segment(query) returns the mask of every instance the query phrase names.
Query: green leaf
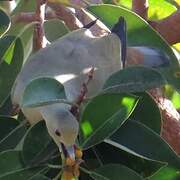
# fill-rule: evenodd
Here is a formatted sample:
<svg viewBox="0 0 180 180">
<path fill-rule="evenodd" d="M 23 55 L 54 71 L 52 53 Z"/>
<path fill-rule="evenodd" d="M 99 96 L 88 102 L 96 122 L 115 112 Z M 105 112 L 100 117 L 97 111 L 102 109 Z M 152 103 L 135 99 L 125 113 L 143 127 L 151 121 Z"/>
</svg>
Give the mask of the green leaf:
<svg viewBox="0 0 180 180">
<path fill-rule="evenodd" d="M 22 180 L 31 178 L 35 177 L 39 174 L 44 172 L 44 171 L 49 168 L 45 167 L 39 167 L 33 168 L 27 167 L 29 168 L 24 167 L 21 160 L 21 155 L 20 151 L 14 151 L 10 150 L 12 151 L 5 151 L 0 153 L 0 180 L 12 180 L 10 179 L 17 180 Z"/>
<path fill-rule="evenodd" d="M 125 94 L 112 93 L 110 94 L 105 94 L 99 95 L 93 98 L 86 106 L 82 114 L 80 126 L 80 145 L 85 149 L 86 149 L 97 144 L 101 142 L 107 137 L 109 136 L 121 126 L 133 111 L 137 103 L 138 99 L 136 96 Z"/>
<path fill-rule="evenodd" d="M 66 97 L 64 87 L 61 83 L 54 79 L 49 77 L 41 77 L 43 78 L 38 78 L 31 81 L 26 87 L 24 91 L 22 102 L 22 106 L 27 107 L 36 107 L 54 103 L 57 102 L 63 102 Z"/>
<path fill-rule="evenodd" d="M 13 15 L 20 12 L 34 12 L 36 9 L 36 0 L 26 1 L 28 0 L 20 0 L 16 7 L 13 11 Z"/>
<path fill-rule="evenodd" d="M 149 2 L 148 15 L 149 19 L 153 20 L 157 20 L 162 19 L 172 14 L 173 13 L 177 10 L 176 7 L 168 2 L 166 1 L 168 0 L 150 0 Z"/>
<path fill-rule="evenodd" d="M 29 56 L 32 51 L 33 37 L 33 32 L 34 26 L 36 23 L 37 22 L 27 23 L 29 24 L 25 23 L 21 22 L 22 23 L 15 23 L 11 25 L 11 27 L 8 32 L 8 35 L 19 37 L 21 39 L 24 49 L 24 61 L 26 61 L 26 60 Z"/>
<path fill-rule="evenodd" d="M 123 180 L 142 180 L 142 177 L 132 170 L 128 168 L 125 166 L 118 164 L 108 164 L 103 166 L 102 166 L 94 170 L 90 175 L 90 176 L 96 180 L 117 180 L 118 177 Z"/>
<path fill-rule="evenodd" d="M 153 175 L 150 177 L 146 179 L 149 180 L 166 180 L 164 179 L 173 180 L 178 180 L 180 176 L 180 170 L 178 170 L 168 166 L 165 166 L 163 167 Z"/>
<path fill-rule="evenodd" d="M 49 135 L 46 128 L 45 123 L 44 121 L 40 121 L 29 129 L 24 139 L 22 155 L 24 163 L 27 164 L 37 164 L 48 161 L 52 156 L 56 151 L 57 153 L 57 147 L 52 140 L 52 139 Z"/>
<path fill-rule="evenodd" d="M 26 131 L 26 128 L 24 122 L 20 123 L 16 120 L 12 118 L 8 117 L 0 116 L 0 134 L 0 151 L 2 151 L 15 148 L 19 142 L 20 142 L 24 135 Z"/>
<path fill-rule="evenodd" d="M 127 23 L 127 29 L 128 45 L 131 46 L 144 46 L 156 48 L 163 51 L 164 52 L 169 56 L 171 60 L 170 62 L 170 66 L 161 68 L 158 68 L 158 71 L 160 71 L 171 85 L 173 85 L 176 89 L 180 91 L 180 76 L 178 75 L 180 71 L 180 67 L 177 59 L 172 49 L 171 48 L 161 36 L 153 29 L 152 29 L 148 23 L 134 13 L 124 8 L 116 6 L 110 5 L 94 5 L 87 8 L 92 13 L 96 15 L 100 20 L 110 28 L 112 28 L 114 24 L 118 22 L 118 18 L 122 16 L 124 17 Z"/>
<path fill-rule="evenodd" d="M 51 180 L 49 178 L 43 175 L 39 175 L 41 174 L 37 175 L 31 178 L 31 180 Z"/>
<path fill-rule="evenodd" d="M 2 176 L 0 176 L 0 180 L 19 180 L 30 179 L 39 174 L 42 173 L 47 170 L 47 167 L 37 167 L 35 168 L 26 168 L 18 169 L 17 171 L 13 171 L 6 174 Z"/>
<path fill-rule="evenodd" d="M 34 25 L 34 21 L 33 23 L 21 22 L 15 22 L 17 23 L 12 23 L 11 27 L 8 32 L 9 36 L 10 35 L 18 36 L 21 40 L 24 48 L 24 60 L 26 60 L 29 56 L 32 51 L 33 37 Z M 36 0 L 20 0 L 17 4 L 16 8 L 13 10 L 12 15 L 16 16 L 17 15 L 20 13 L 25 12 L 31 12 L 29 13 L 35 12 L 36 8 Z"/>
<path fill-rule="evenodd" d="M 47 39 L 47 40 L 51 42 L 56 40 L 69 32 L 69 30 L 66 25 L 65 25 L 63 21 L 61 21 L 58 19 L 53 19 L 51 20 L 45 21 L 44 25 L 45 35 Z"/>
<path fill-rule="evenodd" d="M 13 107 L 11 100 L 11 99 L 10 95 L 9 95 L 5 102 L 3 104 L 0 108 L 0 116 L 4 115 L 3 116 L 5 115 L 6 116 L 11 116 L 12 111 Z"/>
<path fill-rule="evenodd" d="M 163 78 L 160 73 L 152 69 L 145 67 L 138 66 L 136 67 L 129 67 L 114 73 L 109 77 L 105 83 L 104 87 L 103 87 L 105 92 L 140 92 L 159 87 L 164 84 L 165 84 L 165 80 Z"/>
<path fill-rule="evenodd" d="M 173 94 L 172 98 L 171 99 L 171 100 L 173 104 L 176 109 L 180 109 L 180 94 L 179 93 L 175 91 Z"/>
<path fill-rule="evenodd" d="M 173 167 L 180 168 L 180 160 L 178 157 L 168 144 L 157 134 L 147 127 L 140 123 L 136 121 L 132 120 L 127 120 L 121 128 L 108 139 L 104 141 L 111 144 L 115 146 L 128 152 L 141 157 L 146 158 L 153 160 L 162 162 L 167 163 Z"/>
<path fill-rule="evenodd" d="M 104 142 L 94 147 L 96 151 L 96 153 L 102 161 L 103 164 L 114 163 L 116 163 L 124 165 L 129 168 L 133 170 L 139 174 L 141 174 L 142 177 L 147 177 L 153 174 L 163 166 L 164 166 L 164 163 L 162 163 L 155 161 L 147 159 L 144 159 L 140 157 L 134 155 L 112 145 Z M 86 154 L 85 152 L 84 154 Z"/>
<path fill-rule="evenodd" d="M 173 4 L 173 0 L 149 0 L 148 3 L 149 7 L 148 5 L 148 18 L 150 19 L 157 20 L 162 19 L 170 15 L 174 12 L 176 11 L 175 2 L 175 0 Z M 132 0 L 117 0 L 115 1 L 117 5 L 121 5 L 129 9 L 132 9 Z M 108 2 L 111 3 L 113 3 L 113 1 Z M 168 3 L 171 1 L 172 4 Z"/>
<path fill-rule="evenodd" d="M 20 151 L 8 150 L 10 151 L 5 151 L 0 153 L 0 177 L 5 175 L 6 174 L 19 169 L 23 168 L 23 165 L 21 161 L 21 156 L 19 155 L 21 155 Z"/>
<path fill-rule="evenodd" d="M 0 39 L 0 51 L 1 49 L 0 54 L 0 63 L 2 63 L 4 61 L 8 63 L 9 65 L 12 61 L 12 54 L 14 50 L 15 41 L 15 37 L 13 36 L 6 36 Z M 9 57 L 8 55 L 8 51 L 10 55 Z"/>
<path fill-rule="evenodd" d="M 10 19 L 2 9 L 0 7 L 0 37 L 5 33 L 7 32 L 10 26 Z"/>
<path fill-rule="evenodd" d="M 9 117 L 4 116 L 0 116 L 0 130 L 1 128 L 0 133 L 0 140 L 2 140 L 6 135 L 7 137 L 7 134 L 13 130 L 13 129 L 19 125 L 19 123 L 20 122 L 16 121 L 16 119 Z"/>
<path fill-rule="evenodd" d="M 139 96 L 140 97 L 139 101 L 134 111 L 130 117 L 130 119 L 132 119 L 138 121 L 142 123 L 153 130 L 154 131 L 159 134 L 161 133 L 161 126 L 162 128 L 161 121 L 161 114 L 156 102 L 154 100 L 148 93 L 136 93 L 135 95 Z"/>
<path fill-rule="evenodd" d="M 3 62 L 1 62 L 0 67 L 0 90 L 1 88 L 0 95 L 0 106 L 2 105 L 9 95 L 13 84 L 16 78 L 16 77 L 20 70 L 23 62 L 23 48 L 20 39 L 12 36 L 7 36 L 2 39 L 0 39 L 0 53 L 1 51 L 1 44 L 4 43 L 3 46 L 4 44 L 7 48 L 6 43 L 6 41 L 7 42 L 9 46 L 6 50 L 4 49 L 3 48 L 4 54 L 2 55 L 4 56 L 0 56 L 1 58 L 3 57 Z"/>
</svg>

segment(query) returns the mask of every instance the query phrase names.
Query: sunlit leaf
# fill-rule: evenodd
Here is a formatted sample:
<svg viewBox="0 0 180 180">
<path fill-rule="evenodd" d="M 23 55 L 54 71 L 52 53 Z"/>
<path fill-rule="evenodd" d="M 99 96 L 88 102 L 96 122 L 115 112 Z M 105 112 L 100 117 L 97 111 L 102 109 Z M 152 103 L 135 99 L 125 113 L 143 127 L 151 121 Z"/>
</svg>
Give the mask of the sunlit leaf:
<svg viewBox="0 0 180 180">
<path fill-rule="evenodd" d="M 177 10 L 176 9 L 176 5 L 174 0 L 149 0 L 147 6 L 148 4 L 148 18 L 153 19 L 153 20 L 162 19 L 170 15 Z M 132 0 L 103 0 L 111 4 L 115 3 L 115 4 L 123 6 L 129 9 L 132 9 Z"/>
<path fill-rule="evenodd" d="M 102 142 L 105 138 L 109 136 L 123 124 L 127 118 L 128 118 L 135 107 L 137 103 L 138 99 L 138 97 L 132 95 L 124 94 L 113 93 L 109 94 L 104 94 L 97 96 L 90 101 L 87 105 L 84 110 L 81 118 L 80 131 L 80 143 L 83 148 L 86 149 L 98 143 Z"/>
<path fill-rule="evenodd" d="M 168 166 L 165 166 L 163 167 L 153 175 L 150 177 L 146 179 L 149 180 L 166 180 L 164 179 L 173 180 L 178 180 L 180 176 L 180 170 L 178 170 Z"/>
<path fill-rule="evenodd" d="M 4 47 L 2 51 L 4 52 L 2 56 L 0 56 L 2 59 L 3 60 L 0 65 L 0 90 L 1 88 L 0 95 L 0 107 L 9 95 L 13 84 L 15 79 L 21 68 L 23 61 L 23 49 L 22 44 L 20 39 L 12 36 L 6 36 L 2 39 L 0 39 L 0 53 L 1 51 L 1 44 L 8 48 L 5 49 Z M 4 43 L 6 44 L 3 44 Z"/>
<path fill-rule="evenodd" d="M 178 92 L 174 92 L 172 97 L 171 100 L 173 104 L 176 109 L 180 109 L 180 94 Z"/>
<path fill-rule="evenodd" d="M 5 32 L 9 29 L 10 25 L 10 19 L 2 9 L 0 7 L 0 37 L 5 33 L 7 33 Z"/>
</svg>

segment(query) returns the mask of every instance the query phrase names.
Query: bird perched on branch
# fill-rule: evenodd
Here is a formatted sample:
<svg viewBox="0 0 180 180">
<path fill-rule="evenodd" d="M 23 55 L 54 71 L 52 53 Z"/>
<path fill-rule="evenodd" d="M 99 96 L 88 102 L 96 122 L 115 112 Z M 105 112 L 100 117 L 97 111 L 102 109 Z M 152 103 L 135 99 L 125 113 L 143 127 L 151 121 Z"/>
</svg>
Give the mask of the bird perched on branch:
<svg viewBox="0 0 180 180">
<path fill-rule="evenodd" d="M 153 67 L 165 65 L 169 63 L 168 57 L 160 51 L 151 48 L 143 47 L 136 47 L 126 48 L 126 24 L 124 19 L 120 18 L 119 22 L 112 28 L 112 32 L 102 37 L 96 37 L 92 36 L 86 27 L 72 32 L 64 36 L 45 48 L 41 49 L 30 57 L 24 65 L 15 82 L 11 95 L 13 104 L 18 104 L 19 106 L 22 100 L 24 91 L 28 84 L 34 79 L 40 77 L 50 77 L 54 78 L 64 85 L 66 96 L 69 101 L 75 101 L 81 90 L 81 86 L 87 77 L 87 75 L 92 67 L 94 70 L 93 79 L 88 86 L 88 91 L 87 96 L 95 95 L 99 92 L 107 78 L 113 73 L 121 69 L 126 65 L 135 64 L 144 64 L 142 65 Z M 45 120 L 49 134 L 50 134 L 58 146 L 64 144 L 69 154 L 73 156 L 74 152 L 74 144 L 80 128 L 75 116 L 70 111 L 70 105 L 59 103 L 33 108 L 21 108 L 24 114 L 31 124 L 35 123 L 43 119 Z"/>
</svg>

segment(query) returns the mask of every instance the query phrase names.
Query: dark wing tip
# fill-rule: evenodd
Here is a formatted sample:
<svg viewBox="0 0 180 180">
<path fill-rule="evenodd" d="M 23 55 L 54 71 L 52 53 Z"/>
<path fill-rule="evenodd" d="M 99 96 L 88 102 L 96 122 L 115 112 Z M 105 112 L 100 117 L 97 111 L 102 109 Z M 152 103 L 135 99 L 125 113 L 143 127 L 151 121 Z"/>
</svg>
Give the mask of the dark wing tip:
<svg viewBox="0 0 180 180">
<path fill-rule="evenodd" d="M 89 23 L 83 26 L 83 28 L 89 29 L 94 25 L 95 25 L 98 19 L 98 17 L 96 20 L 92 21 Z"/>
<path fill-rule="evenodd" d="M 121 42 L 121 58 L 123 66 L 124 69 L 125 65 L 126 58 L 127 44 L 127 31 L 126 22 L 125 18 L 121 16 L 116 24 L 112 27 L 111 32 L 116 34 L 119 38 Z"/>
</svg>

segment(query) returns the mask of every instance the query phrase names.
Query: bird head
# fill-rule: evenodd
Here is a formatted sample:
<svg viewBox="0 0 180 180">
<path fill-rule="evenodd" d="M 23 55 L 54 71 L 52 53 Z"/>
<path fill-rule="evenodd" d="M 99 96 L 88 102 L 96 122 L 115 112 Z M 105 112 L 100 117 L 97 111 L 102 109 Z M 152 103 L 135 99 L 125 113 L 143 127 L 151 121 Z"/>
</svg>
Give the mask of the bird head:
<svg viewBox="0 0 180 180">
<path fill-rule="evenodd" d="M 68 156 L 69 156 L 74 159 L 75 157 L 74 146 L 76 139 L 78 135 L 79 128 L 79 124 L 77 120 L 69 110 L 67 106 L 66 105 L 58 104 L 52 104 L 54 105 L 49 105 L 41 108 L 41 113 L 46 123 L 47 128 L 50 135 L 61 150 L 61 145 L 63 144 L 67 152 Z"/>
</svg>

